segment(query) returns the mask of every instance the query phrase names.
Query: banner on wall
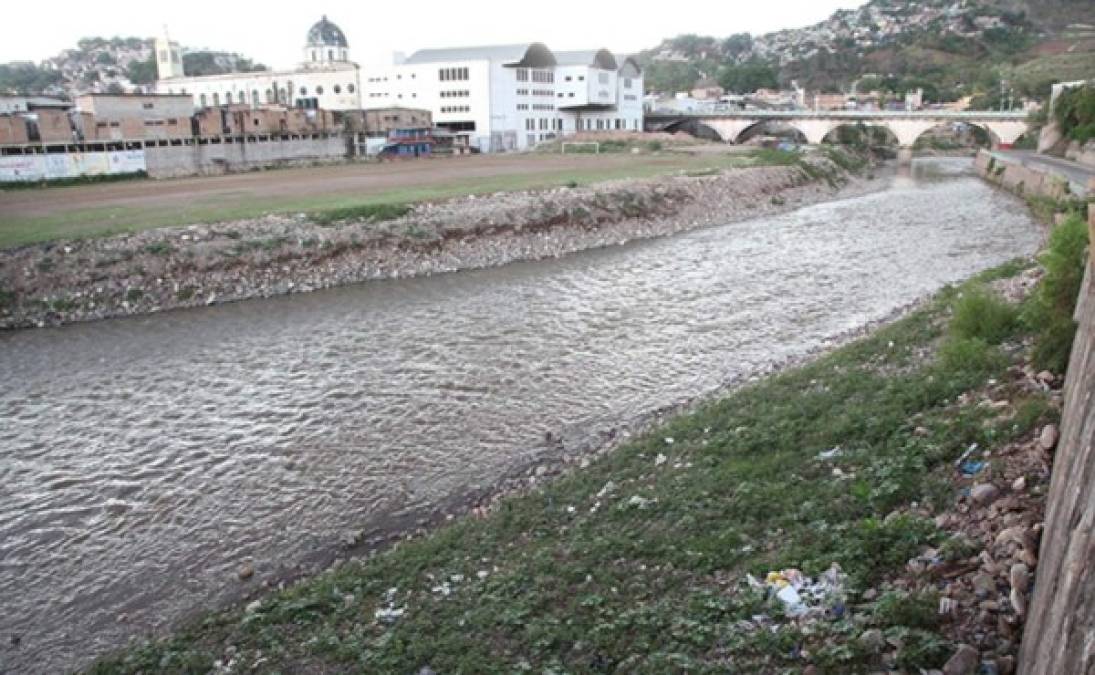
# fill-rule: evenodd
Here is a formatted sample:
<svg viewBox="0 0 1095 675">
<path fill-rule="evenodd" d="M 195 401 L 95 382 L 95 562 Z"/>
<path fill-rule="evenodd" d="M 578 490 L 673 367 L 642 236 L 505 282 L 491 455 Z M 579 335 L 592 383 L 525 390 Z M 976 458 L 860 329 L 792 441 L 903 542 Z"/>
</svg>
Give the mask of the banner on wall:
<svg viewBox="0 0 1095 675">
<path fill-rule="evenodd" d="M 101 175 L 128 174 L 147 171 L 144 149 L 119 151 L 7 156 L 0 156 L 0 182 L 31 182 Z"/>
</svg>

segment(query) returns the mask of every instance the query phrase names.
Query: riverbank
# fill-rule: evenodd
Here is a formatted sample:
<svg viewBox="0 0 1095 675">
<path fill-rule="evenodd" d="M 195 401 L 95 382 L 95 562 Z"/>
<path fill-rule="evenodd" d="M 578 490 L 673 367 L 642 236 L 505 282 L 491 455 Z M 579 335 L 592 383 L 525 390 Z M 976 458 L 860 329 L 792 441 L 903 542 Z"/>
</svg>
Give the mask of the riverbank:
<svg viewBox="0 0 1095 675">
<path fill-rule="evenodd" d="M 154 230 L 99 239 L 59 241 L 0 251 L 0 328 L 39 327 L 303 292 L 372 280 L 411 277 L 539 259 L 790 210 L 836 196 L 871 190 L 882 182 L 858 177 L 866 162 L 836 149 L 800 157 L 785 153 L 765 153 L 745 162 L 765 165 L 564 188 L 473 196 L 435 203 L 372 205 L 329 212 L 319 219 L 305 214 Z"/>
<path fill-rule="evenodd" d="M 485 501 L 472 517 L 457 520 L 238 608 L 203 618 L 169 639 L 98 662 L 92 672 L 259 672 L 282 669 L 322 672 L 348 668 L 382 673 L 535 670 L 659 672 L 728 667 L 749 672 L 857 672 L 886 667 L 907 671 L 938 667 L 961 674 L 989 662 L 1000 674 L 1012 672 L 1038 540 L 1061 399 L 1059 374 L 1039 372 L 1029 364 L 1032 343 L 1016 312 L 1041 274 L 1027 263 L 1005 266 L 941 294 L 897 322 L 809 364 L 746 387 L 681 416 L 550 482 L 534 470 L 523 493 Z"/>
</svg>

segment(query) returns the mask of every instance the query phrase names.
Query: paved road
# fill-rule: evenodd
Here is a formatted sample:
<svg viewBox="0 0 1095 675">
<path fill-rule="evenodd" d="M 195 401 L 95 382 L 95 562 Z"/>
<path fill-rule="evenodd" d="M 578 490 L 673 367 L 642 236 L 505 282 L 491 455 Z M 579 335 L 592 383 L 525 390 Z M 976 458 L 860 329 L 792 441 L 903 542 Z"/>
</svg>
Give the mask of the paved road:
<svg viewBox="0 0 1095 675">
<path fill-rule="evenodd" d="M 1001 157 L 1017 159 L 1027 167 L 1045 169 L 1065 176 L 1072 183 L 1074 192 L 1083 195 L 1091 192 L 1090 185 L 1095 176 L 1095 169 L 1072 161 L 1055 157 L 1039 154 L 1033 151 L 1022 151 L 1013 150 L 997 152 Z"/>
</svg>

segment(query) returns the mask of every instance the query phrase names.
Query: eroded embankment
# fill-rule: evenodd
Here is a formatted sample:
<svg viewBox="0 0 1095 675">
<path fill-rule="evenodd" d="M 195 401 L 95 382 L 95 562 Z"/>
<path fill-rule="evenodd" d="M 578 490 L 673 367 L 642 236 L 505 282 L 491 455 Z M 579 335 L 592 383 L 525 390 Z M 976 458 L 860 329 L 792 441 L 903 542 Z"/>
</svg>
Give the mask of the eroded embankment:
<svg viewBox="0 0 1095 675">
<path fill-rule="evenodd" d="M 305 216 L 272 215 L 259 219 L 164 229 L 100 239 L 53 242 L 0 252 L 0 328 L 38 327 L 315 290 L 370 280 L 416 276 L 544 258 L 786 210 L 832 197 L 841 187 L 864 186 L 823 156 L 790 165 L 735 169 L 708 176 L 677 176 L 606 183 L 592 187 L 506 193 L 415 205 L 407 215 L 385 222 L 353 222 L 324 226 Z"/>
</svg>

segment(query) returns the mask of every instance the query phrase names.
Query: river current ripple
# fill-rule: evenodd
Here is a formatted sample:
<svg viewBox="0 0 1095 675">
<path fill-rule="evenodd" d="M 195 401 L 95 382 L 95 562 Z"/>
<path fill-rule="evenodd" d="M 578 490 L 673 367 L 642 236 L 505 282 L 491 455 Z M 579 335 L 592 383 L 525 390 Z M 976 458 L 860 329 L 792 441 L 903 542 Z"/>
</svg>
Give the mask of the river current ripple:
<svg viewBox="0 0 1095 675">
<path fill-rule="evenodd" d="M 544 432 L 575 428 L 595 433 L 784 359 L 803 355 L 834 337 L 984 268 L 1036 251 L 1043 235 L 1020 202 L 979 182 L 966 160 L 930 160 L 879 193 L 805 208 L 795 212 L 546 261 L 412 280 L 373 283 L 301 295 L 57 328 L 0 334 L 0 668 L 0 672 L 53 672 L 87 665 L 96 655 L 234 597 L 244 583 L 235 578 L 240 562 L 252 559 L 258 579 L 336 545 L 345 532 L 419 510 L 492 480 L 543 451 Z"/>
</svg>

